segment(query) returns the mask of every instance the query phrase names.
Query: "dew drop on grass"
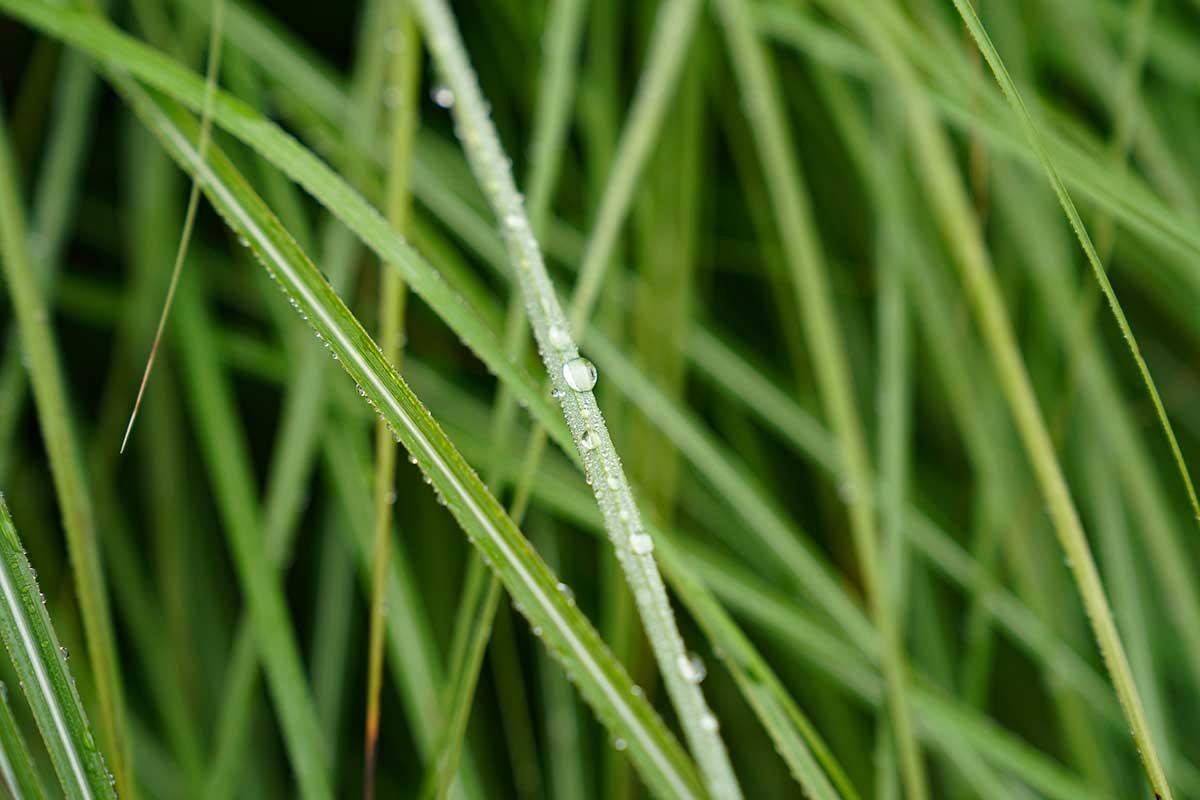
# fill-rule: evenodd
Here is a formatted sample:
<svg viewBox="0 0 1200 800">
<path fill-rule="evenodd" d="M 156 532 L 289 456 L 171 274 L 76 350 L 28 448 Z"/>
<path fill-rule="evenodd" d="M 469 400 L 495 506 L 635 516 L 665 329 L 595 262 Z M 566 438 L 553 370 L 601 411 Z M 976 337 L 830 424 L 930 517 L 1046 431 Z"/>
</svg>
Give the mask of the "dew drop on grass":
<svg viewBox="0 0 1200 800">
<path fill-rule="evenodd" d="M 558 324 L 554 324 L 549 327 L 548 336 L 549 340 L 552 345 L 560 350 L 568 348 L 571 344 L 571 340 L 569 335 L 565 328 Z"/>
<path fill-rule="evenodd" d="M 596 437 L 591 429 L 586 429 L 580 439 L 580 446 L 585 450 L 589 451 L 594 449 L 597 445 Z"/>
<path fill-rule="evenodd" d="M 431 92 L 431 97 L 435 104 L 444 109 L 449 109 L 454 105 L 455 99 L 453 92 L 448 86 L 442 85 L 437 85 Z"/>
<path fill-rule="evenodd" d="M 557 587 L 558 591 L 562 594 L 567 601 L 569 605 L 574 605 L 575 601 L 575 597 L 572 589 L 564 582 L 558 582 Z"/>
<path fill-rule="evenodd" d="M 630 538 L 630 548 L 635 554 L 642 555 L 647 555 L 653 552 L 654 546 L 653 539 L 647 534 L 643 533 L 633 534 Z"/>
<path fill-rule="evenodd" d="M 619 737 L 613 740 L 613 747 L 618 751 L 624 751 L 627 747 L 627 742 L 622 738 Z"/>
<path fill-rule="evenodd" d="M 718 731 L 719 723 L 716 717 L 711 713 L 705 713 L 701 718 L 700 722 L 701 726 L 705 731 L 712 732 Z"/>
<path fill-rule="evenodd" d="M 586 358 L 578 357 L 566 362 L 563 366 L 563 373 L 564 379 L 569 387 L 578 392 L 588 392 L 596 385 L 598 375 L 595 365 Z"/>
<path fill-rule="evenodd" d="M 644 693 L 643 689 L 638 685 L 634 684 L 631 689 L 631 694 L 636 697 L 642 697 Z"/>
<path fill-rule="evenodd" d="M 706 676 L 707 672 L 706 667 L 702 659 L 697 655 L 693 653 L 680 655 L 677 662 L 677 666 L 683 678 L 688 682 L 694 684 L 698 684 L 702 682 Z"/>
<path fill-rule="evenodd" d="M 558 400 L 562 399 L 566 395 L 561 389 L 555 388 L 550 393 L 552 398 Z"/>
</svg>

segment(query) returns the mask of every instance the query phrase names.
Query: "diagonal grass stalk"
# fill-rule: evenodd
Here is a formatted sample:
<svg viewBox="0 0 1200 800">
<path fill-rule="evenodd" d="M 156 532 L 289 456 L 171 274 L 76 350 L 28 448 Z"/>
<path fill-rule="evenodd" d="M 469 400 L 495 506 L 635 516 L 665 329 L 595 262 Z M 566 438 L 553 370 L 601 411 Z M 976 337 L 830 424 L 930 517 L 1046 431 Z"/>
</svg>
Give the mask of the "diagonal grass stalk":
<svg viewBox="0 0 1200 800">
<path fill-rule="evenodd" d="M 179 128 L 187 128 L 191 120 L 163 110 L 163 99 L 137 104 L 144 119 L 185 167 L 200 172 L 205 191 L 226 220 L 248 243 L 337 357 L 426 472 L 460 524 L 503 577 L 510 594 L 575 677 L 577 685 L 611 731 L 628 742 L 630 754 L 650 787 L 664 794 L 696 796 L 701 790 L 693 767 L 645 700 L 632 693 L 628 678 L 581 615 L 557 590 L 557 583 L 400 378 L 322 278 L 218 150 L 212 149 L 207 163 L 200 161 L 190 140 Z"/>
<path fill-rule="evenodd" d="M 568 113 L 574 94 L 573 63 L 584 16 L 584 0 L 566 0 L 555 5 L 547 25 L 548 46 L 534 126 L 529 185 L 530 219 L 535 233 L 541 230 L 561 163 L 560 155 L 567 130 Z M 484 583 L 481 561 L 471 561 L 453 637 L 451 679 L 448 683 L 448 718 L 427 784 L 428 795 L 442 797 L 458 757 L 483 655 L 497 613 L 507 613 L 499 609 L 500 585 L 494 574 Z M 488 487 L 498 495 L 503 486 L 496 478 L 517 413 L 513 392 L 501 384 L 492 414 L 492 438 L 498 444 L 488 472 Z M 510 292 L 504 336 L 505 349 L 511 359 L 519 359 L 528 345 L 520 292 Z M 516 524 L 521 525 L 525 510 L 525 496 L 520 488 L 508 511 Z M 506 713 L 510 719 L 519 709 Z M 498 647 L 493 645 L 494 661 Z"/>
<path fill-rule="evenodd" d="M 560 306 L 514 184 L 509 163 L 503 152 L 453 17 L 445 4 L 431 0 L 418 0 L 416 6 L 431 54 L 453 96 L 458 133 L 477 178 L 503 227 L 505 241 L 525 300 L 527 313 L 553 386 L 562 401 L 563 411 L 608 526 L 610 535 L 631 586 L 668 689 L 711 792 L 718 797 L 739 797 L 740 793 L 717 728 L 716 720 L 706 703 L 676 625 L 652 552 L 652 540 L 643 530 L 640 515 L 592 392 L 594 368 L 579 356 L 572 337 L 573 319 L 569 323 Z"/>
<path fill-rule="evenodd" d="M 161 341 L 190 241 L 200 198 L 200 187 L 194 181 L 190 193 L 182 229 L 162 311 L 127 426 L 119 450 L 124 451 L 136 419 Z M 224 0 L 213 0 L 213 12 L 211 17 L 208 62 L 205 79 L 205 94 L 201 120 L 201 132 L 199 149 L 202 156 L 207 149 L 211 135 L 211 113 L 221 55 L 223 39 L 222 33 L 223 27 Z"/>
<path fill-rule="evenodd" d="M 5 787 L 15 800 L 44 800 L 46 794 L 31 758 L 30 752 L 9 704 L 7 687 L 0 683 L 0 777 Z"/>
<path fill-rule="evenodd" d="M 67 665 L 65 651 L 60 647 L 42 599 L 42 595 L 4 500 L 0 495 L 0 633 L 29 702 L 65 794 L 68 798 L 116 798 L 114 785 L 96 743 Z M 9 755 L 15 766 L 21 755 L 12 751 Z"/>
<path fill-rule="evenodd" d="M 1194 517 L 1200 522 L 1200 501 L 1197 497 L 1190 474 L 1157 388 L 1091 238 L 1044 144 L 1043 139 L 1005 66 L 972 6 L 962 0 L 954 0 L 955 5 L 984 56 L 1040 162 L 1082 248 L 1133 358 L 1152 403 L 1188 497 Z"/>
</svg>

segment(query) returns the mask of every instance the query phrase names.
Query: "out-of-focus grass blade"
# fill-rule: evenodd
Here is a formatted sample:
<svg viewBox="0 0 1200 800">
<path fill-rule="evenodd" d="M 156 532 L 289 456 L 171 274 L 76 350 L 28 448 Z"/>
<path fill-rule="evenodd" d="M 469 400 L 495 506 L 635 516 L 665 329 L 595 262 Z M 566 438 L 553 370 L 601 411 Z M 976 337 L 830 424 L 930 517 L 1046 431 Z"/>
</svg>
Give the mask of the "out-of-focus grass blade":
<svg viewBox="0 0 1200 800">
<path fill-rule="evenodd" d="M 574 449 L 564 422 L 529 373 L 506 357 L 499 342 L 491 335 L 476 314 L 388 224 L 382 215 L 333 170 L 284 131 L 244 103 L 218 89 L 213 105 L 213 122 L 246 143 L 309 192 L 369 246 L 385 262 L 401 270 L 406 284 L 426 301 L 495 374 L 511 386 L 516 395 L 562 447 Z M 167 56 L 120 32 L 114 26 L 90 14 L 63 9 L 34 0 L 0 0 L 0 5 L 48 33 L 61 37 L 102 61 L 124 70 L 197 111 L 203 106 L 204 79 Z"/>
<path fill-rule="evenodd" d="M 124 732 L 124 703 L 119 662 L 98 546 L 94 512 L 75 437 L 60 358 L 43 292 L 36 281 L 27 239 L 23 206 L 20 199 L 18 174 L 9 144 L 6 123 L 0 113 L 0 258 L 14 309 L 44 441 L 70 553 L 91 666 L 94 675 L 101 712 L 100 722 L 106 746 L 110 747 L 118 781 L 125 795 L 135 795 Z"/>
<path fill-rule="evenodd" d="M 32 569 L 29 564 L 6 503 L 0 495 L 0 633 L 31 707 L 66 796 L 72 798 L 116 798 L 111 776 L 96 743 L 67 665 L 66 656 L 53 629 Z"/>
</svg>

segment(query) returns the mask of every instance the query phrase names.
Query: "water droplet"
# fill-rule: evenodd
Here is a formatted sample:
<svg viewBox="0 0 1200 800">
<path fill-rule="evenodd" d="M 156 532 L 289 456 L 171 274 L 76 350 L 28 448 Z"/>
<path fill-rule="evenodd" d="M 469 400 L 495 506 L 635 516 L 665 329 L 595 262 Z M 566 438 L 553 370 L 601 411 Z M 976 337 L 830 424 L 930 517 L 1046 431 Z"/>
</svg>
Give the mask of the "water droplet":
<svg viewBox="0 0 1200 800">
<path fill-rule="evenodd" d="M 615 475 L 609 475 L 606 480 L 606 483 L 609 489 L 615 490 L 619 488 L 619 482 Z"/>
<path fill-rule="evenodd" d="M 631 689 L 631 694 L 636 697 L 641 697 L 645 694 L 643 690 L 638 684 L 634 684 Z"/>
<path fill-rule="evenodd" d="M 572 589 L 568 585 L 563 582 L 557 582 L 557 590 L 564 596 L 570 605 L 574 605 L 575 601 L 575 597 Z"/>
<path fill-rule="evenodd" d="M 69 661 L 70 655 L 67 646 L 60 646 L 60 652 L 64 661 Z"/>
<path fill-rule="evenodd" d="M 550 394 L 552 398 L 558 400 L 562 399 L 565 395 L 565 392 L 557 388 L 553 388 Z"/>
<path fill-rule="evenodd" d="M 555 347 L 561 350 L 569 347 L 571 343 L 571 339 L 569 333 L 562 325 L 554 324 L 549 327 L 548 335 L 550 343 Z"/>
<path fill-rule="evenodd" d="M 413 454 L 410 453 L 408 457 L 409 463 L 415 465 L 418 463 L 417 457 Z"/>
<path fill-rule="evenodd" d="M 683 678 L 688 682 L 694 684 L 698 684 L 703 681 L 707 673 L 706 667 L 702 659 L 697 655 L 693 653 L 680 655 L 677 662 L 677 666 Z"/>
<path fill-rule="evenodd" d="M 613 747 L 618 751 L 624 751 L 627 747 L 627 742 L 622 738 L 618 737 L 613 740 Z"/>
<path fill-rule="evenodd" d="M 578 392 L 590 391 L 595 385 L 597 381 L 597 370 L 593 363 L 586 358 L 579 357 L 570 360 L 563 365 L 563 373 L 564 379 L 569 387 Z"/>
<path fill-rule="evenodd" d="M 580 439 L 580 446 L 587 451 L 593 450 L 597 445 L 596 437 L 591 429 L 586 429 Z"/>
<path fill-rule="evenodd" d="M 507 227 L 514 229 L 518 229 L 524 226 L 525 221 L 523 216 L 520 214 L 515 212 L 506 215 L 504 220 Z"/>
<path fill-rule="evenodd" d="M 647 534 L 641 533 L 630 536 L 630 547 L 633 552 L 638 555 L 647 555 L 653 552 L 654 546 L 653 539 Z"/>
<path fill-rule="evenodd" d="M 713 732 L 717 731 L 719 727 L 719 723 L 716 717 L 711 713 L 705 713 L 700 720 L 701 727 L 706 731 Z"/>
<path fill-rule="evenodd" d="M 435 104 L 444 109 L 448 109 L 452 107 L 455 101 L 455 97 L 453 91 L 448 87 L 444 85 L 439 85 L 434 87 L 431 93 L 431 97 Z"/>
</svg>

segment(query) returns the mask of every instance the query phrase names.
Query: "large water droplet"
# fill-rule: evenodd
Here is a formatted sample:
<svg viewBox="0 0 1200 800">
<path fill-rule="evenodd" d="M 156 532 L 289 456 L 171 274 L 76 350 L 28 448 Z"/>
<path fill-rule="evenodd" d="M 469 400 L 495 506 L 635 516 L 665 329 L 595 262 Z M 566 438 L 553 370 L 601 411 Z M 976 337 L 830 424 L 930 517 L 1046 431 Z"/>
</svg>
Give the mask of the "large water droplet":
<svg viewBox="0 0 1200 800">
<path fill-rule="evenodd" d="M 596 384 L 598 375 L 596 368 L 592 362 L 585 358 L 579 357 L 570 360 L 563 365 L 563 376 L 569 387 L 578 392 L 590 391 Z"/>
<path fill-rule="evenodd" d="M 583 450 L 588 451 L 595 449 L 597 445 L 597 440 L 596 436 L 591 429 L 586 429 L 580 439 L 580 445 Z"/>
<path fill-rule="evenodd" d="M 613 747 L 618 751 L 624 751 L 627 747 L 627 742 L 622 738 L 619 737 L 613 740 Z"/>
<path fill-rule="evenodd" d="M 716 717 L 711 713 L 706 713 L 701 718 L 700 723 L 702 728 L 706 731 L 713 732 L 717 731 L 719 727 L 719 723 Z"/>
<path fill-rule="evenodd" d="M 630 536 L 630 548 L 635 554 L 642 555 L 647 555 L 653 552 L 654 546 L 653 539 L 647 534 L 641 533 Z"/>
<path fill-rule="evenodd" d="M 679 656 L 677 666 L 683 678 L 688 682 L 694 684 L 698 684 L 703 681 L 707 673 L 706 667 L 702 659 L 697 655 L 693 653 Z"/>
</svg>

